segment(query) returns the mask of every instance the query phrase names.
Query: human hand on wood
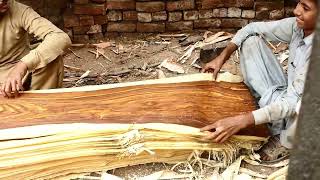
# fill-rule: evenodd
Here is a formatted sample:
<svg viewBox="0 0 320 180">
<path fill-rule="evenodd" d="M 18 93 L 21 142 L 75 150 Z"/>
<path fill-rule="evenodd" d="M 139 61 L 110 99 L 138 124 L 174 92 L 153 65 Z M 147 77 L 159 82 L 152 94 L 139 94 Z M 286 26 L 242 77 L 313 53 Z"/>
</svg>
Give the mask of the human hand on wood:
<svg viewBox="0 0 320 180">
<path fill-rule="evenodd" d="M 225 142 L 228 138 L 240 131 L 241 129 L 254 125 L 254 118 L 252 113 L 248 113 L 246 114 L 240 115 L 223 119 L 219 120 L 212 124 L 201 128 L 201 131 L 210 131 L 206 137 L 202 140 L 212 140 L 217 143 L 221 143 Z"/>
<path fill-rule="evenodd" d="M 231 54 L 237 50 L 238 49 L 237 45 L 231 42 L 230 42 L 220 55 L 214 59 L 210 62 L 205 65 L 201 71 L 202 73 L 207 72 L 213 72 L 214 78 L 215 80 L 217 77 L 217 75 L 220 70 L 225 62 L 230 58 Z"/>
<path fill-rule="evenodd" d="M 6 80 L 3 84 L 1 88 L 1 92 L 3 96 L 8 98 L 17 97 L 19 96 L 19 91 L 22 91 L 23 89 L 22 78 L 26 75 L 27 71 L 27 66 L 24 62 L 20 62 L 15 65 L 15 66 L 9 73 Z"/>
<path fill-rule="evenodd" d="M 220 55 L 208 63 L 203 67 L 201 71 L 202 73 L 209 72 L 213 72 L 214 79 L 218 78 L 217 77 L 218 72 L 219 72 L 223 65 L 225 61 L 224 57 L 223 57 Z"/>
</svg>

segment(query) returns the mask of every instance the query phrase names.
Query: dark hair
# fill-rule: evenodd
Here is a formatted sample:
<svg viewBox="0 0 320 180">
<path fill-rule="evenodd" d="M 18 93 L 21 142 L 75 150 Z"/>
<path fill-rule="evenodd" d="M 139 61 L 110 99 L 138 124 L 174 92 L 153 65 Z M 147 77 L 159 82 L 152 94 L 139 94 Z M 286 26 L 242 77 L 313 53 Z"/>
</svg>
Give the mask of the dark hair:
<svg viewBox="0 0 320 180">
<path fill-rule="evenodd" d="M 313 0 L 316 5 L 318 5 L 318 0 Z"/>
</svg>

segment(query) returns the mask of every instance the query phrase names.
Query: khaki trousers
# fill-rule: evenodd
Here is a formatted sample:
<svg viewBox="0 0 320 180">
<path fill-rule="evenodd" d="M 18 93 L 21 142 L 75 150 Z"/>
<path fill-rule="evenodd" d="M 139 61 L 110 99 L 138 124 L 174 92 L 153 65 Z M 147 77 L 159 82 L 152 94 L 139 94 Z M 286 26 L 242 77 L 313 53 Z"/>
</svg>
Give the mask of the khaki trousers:
<svg viewBox="0 0 320 180">
<path fill-rule="evenodd" d="M 61 56 L 59 56 L 59 57 L 48 64 L 44 67 L 40 69 L 37 69 L 31 72 L 28 72 L 26 76 L 24 77 L 23 81 L 23 85 L 25 90 L 33 90 L 50 89 L 61 88 L 63 84 L 64 70 L 64 65 L 63 60 Z M 0 67 L 0 80 L 1 84 L 5 82 L 6 79 L 8 74 L 14 66 L 14 64 L 9 65 L 4 67 Z"/>
</svg>

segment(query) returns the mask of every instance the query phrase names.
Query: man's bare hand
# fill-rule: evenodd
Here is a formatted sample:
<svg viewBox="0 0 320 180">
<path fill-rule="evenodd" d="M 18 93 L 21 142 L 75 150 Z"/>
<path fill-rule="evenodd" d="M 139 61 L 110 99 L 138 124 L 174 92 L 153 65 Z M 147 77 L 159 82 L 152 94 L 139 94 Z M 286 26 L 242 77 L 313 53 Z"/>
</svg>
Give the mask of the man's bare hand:
<svg viewBox="0 0 320 180">
<path fill-rule="evenodd" d="M 201 71 L 202 73 L 207 72 L 212 72 L 215 80 L 217 77 L 218 72 L 219 72 L 223 65 L 225 61 L 225 60 L 221 55 L 217 57 L 210 62 L 205 65 L 202 69 Z"/>
<path fill-rule="evenodd" d="M 206 137 L 205 136 L 204 140 L 212 140 L 217 143 L 222 143 L 224 142 L 233 135 L 240 131 L 241 129 L 254 125 L 254 118 L 252 113 L 248 113 L 248 114 L 241 115 L 233 117 L 231 117 L 219 120 L 212 124 L 202 128 L 201 131 L 210 131 Z"/>
<path fill-rule="evenodd" d="M 22 79 L 26 74 L 28 69 L 25 63 L 24 62 L 20 62 L 15 65 L 15 66 L 9 73 L 6 80 L 3 84 L 1 88 L 1 92 L 3 96 L 8 98 L 17 97 L 19 96 L 19 91 L 22 91 L 23 89 Z"/>
<path fill-rule="evenodd" d="M 220 55 L 204 66 L 201 71 L 202 73 L 207 72 L 213 72 L 213 75 L 216 80 L 217 76 L 217 75 L 220 70 L 225 62 L 229 59 L 232 53 L 238 49 L 237 45 L 231 42 L 230 42 Z"/>
</svg>

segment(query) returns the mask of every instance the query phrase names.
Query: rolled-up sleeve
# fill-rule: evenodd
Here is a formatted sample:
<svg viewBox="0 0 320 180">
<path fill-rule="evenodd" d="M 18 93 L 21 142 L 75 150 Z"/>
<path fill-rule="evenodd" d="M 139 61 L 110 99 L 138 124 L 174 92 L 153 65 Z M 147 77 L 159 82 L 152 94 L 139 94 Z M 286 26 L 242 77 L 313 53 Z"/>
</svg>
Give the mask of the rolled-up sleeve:
<svg viewBox="0 0 320 180">
<path fill-rule="evenodd" d="M 242 42 L 243 42 L 250 36 L 258 34 L 258 35 L 262 35 L 266 38 L 271 41 L 279 41 L 289 43 L 291 40 L 294 29 L 294 26 L 295 18 L 287 18 L 281 20 L 269 22 L 254 22 L 249 24 L 237 32 L 233 39 L 231 41 L 239 47 L 241 47 Z"/>
<path fill-rule="evenodd" d="M 42 41 L 38 47 L 31 51 L 25 56 L 21 59 L 27 66 L 30 71 L 41 68 L 45 66 L 49 63 L 55 59 L 60 55 L 71 45 L 71 41 L 68 35 L 54 25 L 49 21 L 38 14 L 32 9 L 28 7 L 21 14 L 21 19 L 20 24 L 29 34 L 33 34 L 37 39 Z"/>
<path fill-rule="evenodd" d="M 257 125 L 266 123 L 274 121 L 283 119 L 289 117 L 293 116 L 295 114 L 295 110 L 297 102 L 298 102 L 296 97 L 295 97 L 288 95 L 283 98 L 282 98 L 278 101 L 259 109 L 255 111 L 253 111 L 253 115 L 255 120 L 255 124 Z"/>
<path fill-rule="evenodd" d="M 282 98 L 277 101 L 255 111 L 253 111 L 253 115 L 255 120 L 255 124 L 257 125 L 266 123 L 283 119 L 285 118 L 294 116 L 296 113 L 296 108 L 298 103 L 301 99 L 304 89 L 304 87 L 305 79 L 309 64 L 307 63 L 304 68 L 304 72 L 295 77 L 294 82 L 293 80 L 292 84 L 288 85 L 286 92 L 282 97 Z"/>
</svg>

